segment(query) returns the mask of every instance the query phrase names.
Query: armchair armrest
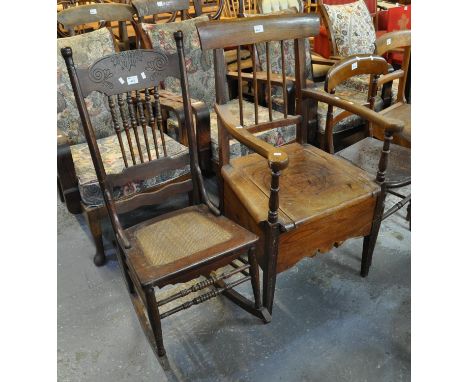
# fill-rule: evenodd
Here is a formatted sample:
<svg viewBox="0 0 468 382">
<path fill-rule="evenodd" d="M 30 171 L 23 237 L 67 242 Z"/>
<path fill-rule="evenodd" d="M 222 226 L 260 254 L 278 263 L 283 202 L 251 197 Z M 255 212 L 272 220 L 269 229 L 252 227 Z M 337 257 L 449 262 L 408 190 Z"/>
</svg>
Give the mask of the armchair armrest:
<svg viewBox="0 0 468 382">
<path fill-rule="evenodd" d="M 379 77 L 378 81 L 378 85 L 379 87 L 384 84 L 400 78 L 403 78 L 404 76 L 404 71 L 400 69 L 396 70 L 391 73 L 386 74 Z"/>
<path fill-rule="evenodd" d="M 227 105 L 223 105 L 215 104 L 215 110 L 222 124 L 227 130 L 229 134 L 240 142 L 268 160 L 269 167 L 273 169 L 276 172 L 284 169 L 288 166 L 289 160 L 288 155 L 280 148 L 275 147 L 256 137 L 245 128 L 239 125 L 232 114 L 231 114 Z"/>
<path fill-rule="evenodd" d="M 392 134 L 401 132 L 404 128 L 404 124 L 402 121 L 395 119 L 386 117 L 366 107 L 325 92 L 314 89 L 303 89 L 302 92 L 303 97 L 310 98 L 338 107 L 349 112 L 357 115 L 370 122 L 374 123 L 384 129 L 386 133 Z"/>
</svg>

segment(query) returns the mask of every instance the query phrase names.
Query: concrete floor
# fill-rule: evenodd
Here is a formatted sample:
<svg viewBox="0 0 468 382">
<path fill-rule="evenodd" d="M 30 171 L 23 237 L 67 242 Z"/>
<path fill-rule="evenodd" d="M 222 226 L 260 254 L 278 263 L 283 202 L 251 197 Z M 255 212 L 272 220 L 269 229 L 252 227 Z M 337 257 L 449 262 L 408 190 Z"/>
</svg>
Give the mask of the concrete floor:
<svg viewBox="0 0 468 382">
<path fill-rule="evenodd" d="M 106 244 L 110 259 L 104 267 L 96 268 L 92 261 L 94 251 L 82 216 L 72 216 L 59 201 L 57 209 L 58 215 L 58 381 L 316 381 L 410 381 L 410 232 L 403 211 L 388 218 L 382 226 L 370 274 L 365 280 L 359 276 L 362 239 L 351 240 L 330 253 L 305 259 L 278 277 L 272 323 L 266 325 L 223 298 L 214 299 L 163 320 L 163 331 L 167 353 L 167 359 L 158 360 L 152 351 L 140 326 L 127 292 L 110 243 Z M 249 295 L 249 285 L 243 284 L 238 290 Z"/>
</svg>

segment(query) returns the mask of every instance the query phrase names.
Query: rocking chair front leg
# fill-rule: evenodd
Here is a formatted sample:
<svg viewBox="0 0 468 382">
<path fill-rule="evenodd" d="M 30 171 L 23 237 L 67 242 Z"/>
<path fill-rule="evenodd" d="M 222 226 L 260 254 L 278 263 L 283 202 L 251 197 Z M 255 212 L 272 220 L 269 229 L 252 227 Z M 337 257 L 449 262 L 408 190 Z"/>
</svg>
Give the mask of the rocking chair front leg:
<svg viewBox="0 0 468 382">
<path fill-rule="evenodd" d="M 162 332 L 160 315 L 154 291 L 154 288 L 150 287 L 145 290 L 148 318 L 156 341 L 158 357 L 164 357 L 166 353 L 163 342 Z"/>
</svg>

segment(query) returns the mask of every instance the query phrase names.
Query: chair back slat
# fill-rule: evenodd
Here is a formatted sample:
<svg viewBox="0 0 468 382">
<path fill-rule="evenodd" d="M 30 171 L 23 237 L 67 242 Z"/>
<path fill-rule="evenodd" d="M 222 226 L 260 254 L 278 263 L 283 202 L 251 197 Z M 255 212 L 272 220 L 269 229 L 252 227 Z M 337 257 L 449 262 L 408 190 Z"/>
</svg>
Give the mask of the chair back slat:
<svg viewBox="0 0 468 382">
<path fill-rule="evenodd" d="M 288 102 L 286 102 L 287 98 L 286 81 L 286 68 L 285 57 L 284 40 L 280 40 L 281 58 L 281 63 L 282 71 L 281 69 L 282 75 L 282 86 L 283 100 L 286 100 L 283 104 L 283 108 L 284 118 L 287 118 L 288 114 Z"/>
<path fill-rule="evenodd" d="M 253 82 L 254 104 L 254 118 L 256 126 L 259 122 L 258 113 L 258 92 L 257 71 L 257 55 L 256 50 L 252 44 L 250 47 L 252 63 L 253 71 Z"/>
<path fill-rule="evenodd" d="M 286 14 L 284 15 L 273 15 L 218 21 L 201 22 L 197 25 L 202 49 L 206 50 L 243 45 L 248 45 L 262 43 L 268 41 L 279 41 L 285 39 L 292 39 L 307 38 L 318 34 L 320 26 L 319 18 L 313 14 Z"/>
<path fill-rule="evenodd" d="M 132 161 L 134 165 L 136 164 L 135 153 L 134 155 L 133 144 L 132 139 L 130 133 L 130 125 L 127 116 L 126 102 L 124 102 L 123 94 L 118 94 L 117 96 L 117 100 L 123 125 L 124 130 L 127 138 L 127 141 Z"/>
<path fill-rule="evenodd" d="M 241 58 L 240 51 L 241 53 L 241 48 L 239 45 L 236 50 L 237 54 L 237 59 L 238 81 L 238 91 L 239 109 L 240 121 L 241 125 L 244 125 L 243 106 L 243 83 L 241 75 Z"/>
<path fill-rule="evenodd" d="M 183 52 L 182 32 L 175 32 L 177 53 L 168 55 L 163 52 L 154 50 L 139 50 L 123 52 L 101 58 L 88 68 L 74 68 L 71 48 L 62 48 L 62 54 L 66 63 L 93 162 L 106 205 L 112 216 L 144 205 L 157 203 L 178 193 L 194 190 L 193 202 L 198 204 L 201 200 L 205 201 L 206 197 L 196 157 L 197 153 L 185 71 L 185 60 Z M 185 125 L 190 137 L 187 148 L 165 136 L 163 130 L 159 97 L 159 84 L 169 76 L 183 81 L 182 96 L 187 118 Z M 120 158 L 112 156 L 113 166 L 108 174 L 103 159 L 103 154 L 92 125 L 84 97 L 94 91 L 100 92 L 107 96 L 113 124 L 116 135 L 115 145 L 119 145 L 123 164 L 120 170 L 115 164 Z M 135 184 L 136 189 L 145 182 L 152 184 L 155 180 L 164 182 L 159 186 L 152 186 L 143 193 L 135 192 L 115 202 L 113 198 L 113 187 L 124 187 L 128 184 Z M 107 145 L 114 143 L 110 139 L 103 147 L 114 155 L 114 150 Z M 164 180 L 168 173 L 173 173 L 175 177 Z M 204 199 L 199 195 L 205 195 Z"/>
<path fill-rule="evenodd" d="M 126 168 L 128 167 L 128 163 L 126 154 L 121 134 L 121 130 L 120 123 L 117 117 L 117 112 L 115 107 L 114 96 L 108 96 L 108 102 L 110 109 L 113 126 L 116 133 L 118 139 L 123 161 Z"/>
<path fill-rule="evenodd" d="M 142 128 L 144 137 L 144 141 L 149 162 L 150 161 L 152 160 L 152 156 L 149 141 L 147 129 L 147 122 L 145 117 L 145 113 L 143 103 L 141 97 L 141 95 L 138 91 L 136 95 L 137 103 L 137 108 L 139 117 L 140 125 Z M 157 155 L 158 158 L 159 156 L 157 148 L 157 147 L 155 147 Z"/>
<path fill-rule="evenodd" d="M 128 92 L 127 93 L 127 102 L 128 110 L 130 118 L 130 121 L 135 138 L 140 161 L 140 164 L 144 162 L 143 152 L 142 152 L 138 128 L 137 120 L 135 116 L 135 107 L 132 96 L 132 92 L 130 91 Z"/>
<path fill-rule="evenodd" d="M 156 117 L 156 121 L 161 138 L 164 156 L 167 157 L 167 150 L 163 128 L 162 114 L 161 107 L 159 91 L 158 87 L 154 87 L 155 110 Z"/>
<path fill-rule="evenodd" d="M 270 45 L 268 41 L 266 42 L 265 43 L 266 59 L 267 73 L 267 98 L 268 108 L 269 120 L 271 121 L 273 120 L 272 111 L 272 97 L 271 76 L 271 71 L 270 50 Z"/>
</svg>

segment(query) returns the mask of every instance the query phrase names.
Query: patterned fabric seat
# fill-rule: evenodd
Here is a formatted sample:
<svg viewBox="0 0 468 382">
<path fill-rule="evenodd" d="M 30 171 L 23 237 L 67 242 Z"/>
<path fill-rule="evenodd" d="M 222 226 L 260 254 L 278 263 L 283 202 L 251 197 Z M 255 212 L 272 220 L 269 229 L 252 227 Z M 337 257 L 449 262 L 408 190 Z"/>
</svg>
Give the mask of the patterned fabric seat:
<svg viewBox="0 0 468 382">
<path fill-rule="evenodd" d="M 173 36 L 174 31 L 182 30 L 184 37 L 184 47 L 190 94 L 191 98 L 203 101 L 210 111 L 211 145 L 214 160 L 218 160 L 218 130 L 216 113 L 214 112 L 215 96 L 215 87 L 214 64 L 212 54 L 201 50 L 196 24 L 208 20 L 208 16 L 204 15 L 190 20 L 161 24 L 141 24 L 151 40 L 153 46 L 161 46 L 169 52 L 177 50 Z M 256 134 L 260 137 L 271 144 L 280 145 L 287 143 L 295 139 L 295 125 Z M 251 152 L 237 141 L 231 140 L 230 145 L 231 157 L 241 156 Z M 254 125 L 254 104 L 244 101 L 244 120 L 247 125 Z M 172 137 L 176 136 L 175 132 L 178 127 L 177 120 L 174 116 L 167 119 L 168 132 Z M 180 93 L 179 81 L 175 79 L 165 82 L 165 88 L 175 93 Z M 228 104 L 233 115 L 239 117 L 239 105 L 238 100 L 230 100 Z M 268 122 L 268 109 L 259 106 L 259 122 Z M 282 114 L 273 110 L 273 119 L 282 118 Z"/>
<path fill-rule="evenodd" d="M 87 143 L 70 146 L 75 168 L 80 192 L 83 202 L 89 206 L 100 206 L 104 204 L 103 198 L 94 168 Z M 113 194 L 116 199 L 130 196 L 136 193 L 142 192 L 156 186 L 161 185 L 175 178 L 190 173 L 190 168 L 188 164 L 185 168 L 175 170 L 167 171 L 156 177 L 135 183 L 136 182 L 129 183 L 122 187 L 114 187 Z M 97 140 L 98 145 L 107 174 L 120 173 L 125 167 L 116 134 L 111 136 Z M 167 150 L 169 156 L 175 157 L 188 152 L 188 148 L 182 145 L 168 136 L 164 134 Z M 130 152 L 126 138 L 123 137 L 123 141 L 127 155 L 127 160 L 131 162 Z M 161 156 L 163 155 L 161 136 L 157 132 L 158 151 Z M 152 139 L 149 139 L 151 153 L 154 158 L 156 152 Z M 142 148 L 145 162 L 148 160 L 148 153 Z M 136 142 L 132 129 L 130 132 L 132 142 Z M 148 137 L 152 137 L 151 128 L 147 128 Z M 139 126 L 139 137 L 143 136 L 143 130 Z"/>
<path fill-rule="evenodd" d="M 278 146 L 294 141 L 296 136 L 296 125 L 292 125 L 257 133 L 255 135 L 265 141 L 273 145 Z M 210 114 L 211 138 L 211 147 L 214 159 L 218 161 L 218 129 L 216 112 L 212 111 Z M 253 152 L 235 139 L 230 141 L 230 157 L 233 158 L 246 155 Z M 247 101 L 243 100 L 244 109 L 243 110 L 244 122 L 247 127 L 255 124 L 254 104 Z M 235 118 L 239 119 L 239 103 L 237 99 L 228 102 L 230 112 Z M 266 122 L 269 120 L 268 108 L 259 106 L 258 113 L 259 123 Z M 172 137 L 176 128 L 177 130 L 177 120 L 172 117 L 168 119 L 168 131 Z M 284 118 L 283 114 L 273 109 L 273 119 L 279 119 Z"/>
</svg>

